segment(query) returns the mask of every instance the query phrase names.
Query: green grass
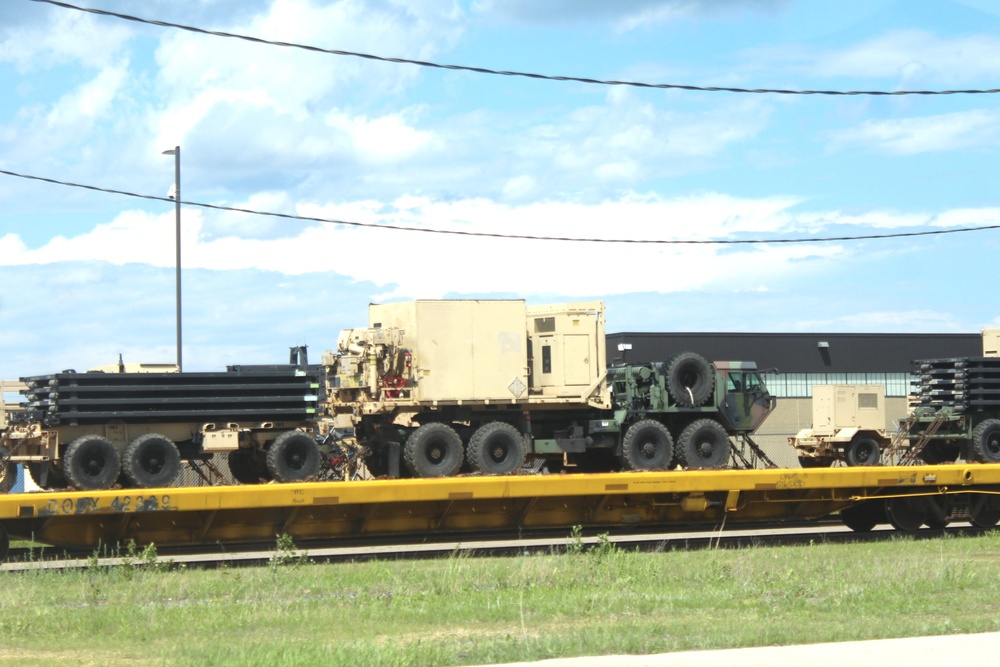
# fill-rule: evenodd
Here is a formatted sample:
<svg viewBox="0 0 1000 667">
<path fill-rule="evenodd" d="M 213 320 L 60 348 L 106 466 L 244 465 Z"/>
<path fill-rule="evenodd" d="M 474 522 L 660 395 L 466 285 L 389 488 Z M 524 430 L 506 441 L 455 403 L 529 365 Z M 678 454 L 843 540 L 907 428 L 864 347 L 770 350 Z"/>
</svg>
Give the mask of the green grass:
<svg viewBox="0 0 1000 667">
<path fill-rule="evenodd" d="M 880 638 L 1000 630 L 1000 532 L 981 536 L 924 540 L 898 539 L 874 543 L 656 553 L 624 552 L 606 542 L 593 549 L 566 554 L 480 559 L 458 555 L 436 560 L 322 564 L 304 563 L 287 552 L 268 566 L 253 569 L 167 570 L 148 549 L 120 568 L 95 567 L 85 571 L 0 573 L 0 663 L 8 665 L 294 665 L 321 662 L 328 665 L 465 665 L 593 654 L 635 653 Z"/>
</svg>

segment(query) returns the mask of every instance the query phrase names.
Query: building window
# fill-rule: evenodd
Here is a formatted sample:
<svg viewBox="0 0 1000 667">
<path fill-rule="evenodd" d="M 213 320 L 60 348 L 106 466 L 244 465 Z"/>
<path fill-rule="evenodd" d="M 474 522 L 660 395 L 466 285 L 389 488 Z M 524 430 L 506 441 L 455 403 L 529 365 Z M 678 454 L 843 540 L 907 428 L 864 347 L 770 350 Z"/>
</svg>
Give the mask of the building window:
<svg viewBox="0 0 1000 667">
<path fill-rule="evenodd" d="M 907 373 L 767 373 L 763 379 L 772 395 L 781 398 L 811 398 L 813 385 L 827 384 L 884 385 L 886 397 L 905 397 L 909 394 L 911 374 Z"/>
</svg>

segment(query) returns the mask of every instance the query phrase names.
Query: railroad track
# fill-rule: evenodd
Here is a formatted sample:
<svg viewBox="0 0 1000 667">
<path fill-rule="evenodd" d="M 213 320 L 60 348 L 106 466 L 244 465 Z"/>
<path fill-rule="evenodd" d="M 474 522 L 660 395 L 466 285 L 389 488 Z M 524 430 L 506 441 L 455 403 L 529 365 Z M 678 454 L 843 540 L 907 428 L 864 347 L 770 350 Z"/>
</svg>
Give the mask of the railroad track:
<svg viewBox="0 0 1000 667">
<path fill-rule="evenodd" d="M 899 532 L 884 524 L 865 534 L 849 530 L 837 520 L 828 520 L 790 525 L 786 523 L 729 529 L 703 526 L 684 531 L 609 533 L 591 531 L 572 537 L 564 531 L 535 531 L 527 534 L 481 533 L 435 537 L 431 539 L 400 538 L 359 540 L 311 540 L 280 548 L 273 542 L 162 548 L 156 549 L 156 562 L 173 566 L 200 567 L 256 567 L 284 560 L 304 558 L 314 562 L 335 562 L 382 559 L 431 559 L 459 553 L 476 557 L 496 557 L 563 552 L 570 544 L 586 549 L 608 542 L 624 550 L 663 551 L 803 545 L 818 543 L 848 543 L 884 541 L 898 536 Z M 123 549 L 98 551 L 60 549 L 36 546 L 11 548 L 8 562 L 0 566 L 0 571 L 16 572 L 42 568 L 59 570 L 134 565 L 144 562 L 141 549 L 123 553 Z M 944 535 L 978 534 L 982 531 L 963 523 L 940 530 L 925 529 L 905 534 L 914 539 L 933 539 Z"/>
</svg>

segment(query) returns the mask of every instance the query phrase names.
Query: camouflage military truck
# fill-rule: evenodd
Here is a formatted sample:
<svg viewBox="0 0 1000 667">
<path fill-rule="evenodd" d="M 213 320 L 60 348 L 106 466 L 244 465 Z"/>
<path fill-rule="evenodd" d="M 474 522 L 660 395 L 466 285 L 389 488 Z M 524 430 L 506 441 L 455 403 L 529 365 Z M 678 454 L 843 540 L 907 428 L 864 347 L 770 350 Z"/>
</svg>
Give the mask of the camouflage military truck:
<svg viewBox="0 0 1000 667">
<path fill-rule="evenodd" d="M 450 476 L 464 470 L 484 474 L 510 474 L 529 461 L 554 467 L 651 469 L 717 467 L 729 464 L 732 436 L 751 434 L 773 408 L 773 401 L 751 362 L 717 362 L 714 366 L 696 354 L 684 353 L 661 364 L 606 367 L 603 302 L 527 307 L 523 301 L 418 301 L 407 303 L 371 306 L 369 327 L 343 331 L 336 352 L 326 352 L 328 410 L 333 429 L 350 433 L 368 453 L 368 467 L 374 475 Z"/>
</svg>

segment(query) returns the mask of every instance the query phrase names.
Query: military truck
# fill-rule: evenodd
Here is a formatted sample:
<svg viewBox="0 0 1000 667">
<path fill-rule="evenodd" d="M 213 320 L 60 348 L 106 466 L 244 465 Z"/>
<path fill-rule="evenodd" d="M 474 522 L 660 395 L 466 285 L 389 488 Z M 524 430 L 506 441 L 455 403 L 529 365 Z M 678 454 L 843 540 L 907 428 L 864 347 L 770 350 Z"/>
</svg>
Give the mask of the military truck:
<svg viewBox="0 0 1000 667">
<path fill-rule="evenodd" d="M 72 371 L 23 378 L 25 400 L 0 434 L 0 444 L 8 464 L 25 464 L 35 482 L 43 488 L 106 489 L 117 483 L 140 488 L 170 486 L 177 482 L 183 461 L 207 463 L 215 453 L 229 453 L 230 469 L 239 481 L 255 482 L 265 479 L 300 481 L 315 474 L 320 464 L 313 434 L 322 385 L 321 372 L 291 365 L 279 367 L 235 367 L 225 372 L 179 373 L 173 365 L 128 365 L 120 363 L 80 373 Z"/>
<path fill-rule="evenodd" d="M 522 301 L 426 301 L 370 306 L 368 328 L 344 330 L 335 351 L 325 353 L 329 418 L 334 429 L 352 433 L 358 445 L 366 449 L 368 466 L 374 475 L 450 476 L 465 470 L 482 474 L 511 474 L 530 460 L 559 468 L 588 467 L 612 461 L 628 469 L 721 467 L 729 462 L 732 436 L 751 434 L 775 406 L 752 362 L 717 362 L 714 366 L 698 355 L 687 352 L 663 363 L 606 367 L 604 305 L 598 302 L 529 307 Z"/>
<path fill-rule="evenodd" d="M 893 439 L 886 432 L 885 391 L 883 385 L 813 385 L 812 390 L 812 424 L 810 428 L 802 429 L 789 442 L 796 449 L 800 464 L 804 468 L 832 466 L 834 462 L 841 461 L 850 466 L 867 466 L 879 464 L 881 453 L 888 448 Z"/>
<path fill-rule="evenodd" d="M 292 348 L 288 366 L 230 366 L 225 373 L 177 373 L 176 368 L 112 366 L 81 373 L 71 371 L 25 378 L 23 409 L 0 436 L 6 462 L 26 464 L 39 486 L 102 489 L 118 483 L 136 487 L 168 486 L 177 483 L 183 461 L 210 466 L 215 454 L 226 456 L 232 477 L 243 483 L 315 479 L 321 465 L 322 446 L 366 455 L 366 466 L 373 475 L 449 476 L 464 471 L 497 475 L 518 472 L 530 457 L 537 471 L 546 462 L 559 469 L 714 467 L 728 464 L 733 436 L 747 438 L 773 408 L 773 401 L 751 362 L 709 362 L 689 352 L 659 364 L 606 367 L 604 303 L 596 302 L 529 307 L 521 300 L 481 301 L 411 301 L 370 306 L 368 328 L 342 331 L 336 352 L 326 352 L 322 365 L 309 366 L 302 348 Z"/>
</svg>

